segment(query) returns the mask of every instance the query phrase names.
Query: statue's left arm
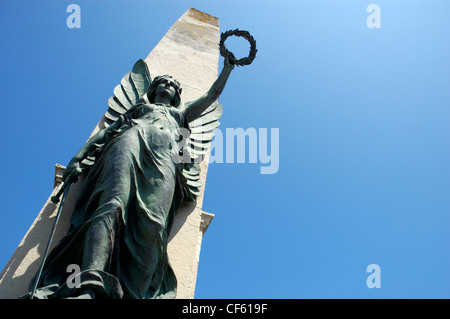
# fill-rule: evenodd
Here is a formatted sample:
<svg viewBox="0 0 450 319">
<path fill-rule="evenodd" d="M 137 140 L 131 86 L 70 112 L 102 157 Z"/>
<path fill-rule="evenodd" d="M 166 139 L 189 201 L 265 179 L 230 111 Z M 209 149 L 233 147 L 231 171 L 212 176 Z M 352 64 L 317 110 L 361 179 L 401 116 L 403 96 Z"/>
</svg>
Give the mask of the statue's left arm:
<svg viewBox="0 0 450 319">
<path fill-rule="evenodd" d="M 192 102 L 186 103 L 186 107 L 184 111 L 186 117 L 189 123 L 190 122 L 198 118 L 212 103 L 218 99 L 223 90 L 225 86 L 229 76 L 234 67 L 234 66 L 230 61 L 230 54 L 224 60 L 224 66 L 218 78 L 213 84 L 207 93 Z"/>
<path fill-rule="evenodd" d="M 71 173 L 80 168 L 82 162 L 88 155 L 92 150 L 96 148 L 98 144 L 107 144 L 111 140 L 121 127 L 131 119 L 142 104 L 137 104 L 119 117 L 115 122 L 107 127 L 100 130 L 87 141 L 71 160 L 64 171 L 63 176 L 64 181 Z"/>
</svg>

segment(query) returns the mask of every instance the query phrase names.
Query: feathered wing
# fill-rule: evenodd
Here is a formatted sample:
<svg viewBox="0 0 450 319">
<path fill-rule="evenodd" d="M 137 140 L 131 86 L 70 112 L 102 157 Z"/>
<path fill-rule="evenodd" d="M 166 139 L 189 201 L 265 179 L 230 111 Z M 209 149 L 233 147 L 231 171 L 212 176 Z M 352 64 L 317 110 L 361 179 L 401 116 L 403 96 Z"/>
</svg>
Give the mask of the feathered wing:
<svg viewBox="0 0 450 319">
<path fill-rule="evenodd" d="M 133 67 L 132 72 L 128 72 L 122 79 L 120 84 L 115 87 L 113 96 L 109 98 L 108 103 L 109 107 L 105 114 L 105 125 L 106 127 L 115 122 L 119 117 L 133 106 L 139 102 L 149 89 L 151 82 L 150 74 L 146 63 L 141 59 L 137 61 Z"/>
<path fill-rule="evenodd" d="M 141 58 L 134 65 L 131 72 L 129 72 L 122 78 L 121 83 L 114 88 L 114 96 L 110 97 L 108 101 L 108 108 L 104 115 L 105 117 L 104 126 L 107 127 L 113 123 L 123 114 L 142 99 L 149 89 L 151 82 L 151 78 L 150 73 L 146 64 Z M 96 154 L 102 149 L 102 145 L 96 145 L 95 149 L 81 162 L 86 167 L 92 166 L 95 162 Z"/>
<path fill-rule="evenodd" d="M 188 152 L 190 161 L 184 164 L 183 168 L 181 170 L 182 176 L 180 176 L 183 182 L 183 193 L 188 199 L 193 200 L 200 194 L 199 190 L 202 185 L 200 178 L 200 173 L 201 171 L 199 163 L 204 159 L 208 152 L 214 135 L 214 130 L 221 124 L 218 120 L 222 115 L 223 110 L 222 105 L 216 101 L 209 107 L 195 120 L 189 123 L 190 135 L 186 140 L 185 145 L 185 150 Z"/>
</svg>

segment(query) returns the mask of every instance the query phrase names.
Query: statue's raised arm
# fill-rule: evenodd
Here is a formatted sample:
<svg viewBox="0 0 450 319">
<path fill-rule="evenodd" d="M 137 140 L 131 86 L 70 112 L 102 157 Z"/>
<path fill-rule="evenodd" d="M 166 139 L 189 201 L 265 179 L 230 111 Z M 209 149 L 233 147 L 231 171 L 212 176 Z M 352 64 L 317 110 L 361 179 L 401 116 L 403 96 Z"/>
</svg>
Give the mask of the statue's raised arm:
<svg viewBox="0 0 450 319">
<path fill-rule="evenodd" d="M 204 95 L 196 100 L 185 104 L 185 115 L 189 122 L 196 120 L 202 113 L 218 99 L 224 88 L 229 76 L 235 65 L 242 66 L 251 64 L 256 57 L 257 50 L 256 47 L 256 42 L 252 35 L 248 31 L 236 29 L 227 31 L 221 34 L 220 44 L 219 42 L 220 53 L 224 58 L 224 67 L 221 73 L 208 92 Z M 229 36 L 235 36 L 244 38 L 249 42 L 250 46 L 249 54 L 246 58 L 237 59 L 234 54 L 226 49 L 225 42 Z"/>
<path fill-rule="evenodd" d="M 193 101 L 185 103 L 185 107 L 184 112 L 188 122 L 191 122 L 198 118 L 202 113 L 218 99 L 224 88 L 231 72 L 234 68 L 234 65 L 231 60 L 232 54 L 230 53 L 225 56 L 224 61 L 224 66 L 218 78 L 213 84 L 207 93 L 203 95 L 199 98 Z"/>
</svg>

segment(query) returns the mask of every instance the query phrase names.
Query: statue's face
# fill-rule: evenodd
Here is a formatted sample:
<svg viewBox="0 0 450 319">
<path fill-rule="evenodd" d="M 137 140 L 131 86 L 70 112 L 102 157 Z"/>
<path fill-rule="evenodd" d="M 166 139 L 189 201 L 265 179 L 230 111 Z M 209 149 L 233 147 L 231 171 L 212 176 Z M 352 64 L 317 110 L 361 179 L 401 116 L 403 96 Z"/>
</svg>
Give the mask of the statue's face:
<svg viewBox="0 0 450 319">
<path fill-rule="evenodd" d="M 157 86 L 155 92 L 156 95 L 163 95 L 167 97 L 171 100 L 175 97 L 176 92 L 175 87 L 175 83 L 174 83 L 168 79 L 163 79 Z"/>
</svg>

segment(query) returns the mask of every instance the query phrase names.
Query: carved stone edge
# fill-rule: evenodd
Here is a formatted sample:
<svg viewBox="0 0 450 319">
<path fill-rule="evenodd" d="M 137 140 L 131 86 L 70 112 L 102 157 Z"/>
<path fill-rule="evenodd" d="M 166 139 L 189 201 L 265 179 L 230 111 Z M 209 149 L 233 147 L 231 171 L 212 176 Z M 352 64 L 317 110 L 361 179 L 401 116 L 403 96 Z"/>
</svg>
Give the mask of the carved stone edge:
<svg viewBox="0 0 450 319">
<path fill-rule="evenodd" d="M 58 164 L 55 164 L 55 169 L 54 184 L 54 188 L 55 188 L 61 184 L 62 180 L 63 173 L 66 167 L 62 165 Z"/>
<path fill-rule="evenodd" d="M 203 236 L 206 231 L 215 215 L 213 214 L 202 211 L 201 216 L 200 231 L 201 229 Z"/>
</svg>

